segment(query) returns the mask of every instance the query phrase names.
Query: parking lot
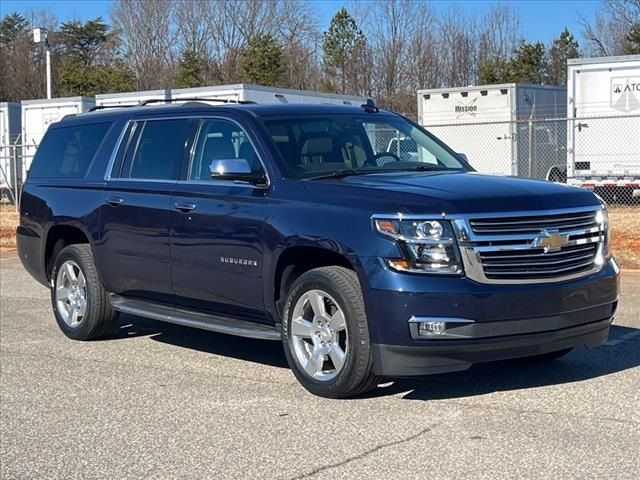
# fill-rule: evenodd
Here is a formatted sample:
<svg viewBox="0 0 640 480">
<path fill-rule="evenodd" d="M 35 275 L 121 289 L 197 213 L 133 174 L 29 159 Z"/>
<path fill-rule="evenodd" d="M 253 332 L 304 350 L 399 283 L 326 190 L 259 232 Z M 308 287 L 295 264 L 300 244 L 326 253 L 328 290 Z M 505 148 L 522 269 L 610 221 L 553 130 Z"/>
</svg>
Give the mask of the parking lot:
<svg viewBox="0 0 640 480">
<path fill-rule="evenodd" d="M 83 344 L 68 339 L 58 330 L 50 310 L 48 291 L 28 276 L 14 253 L 0 253 L 1 419 L 1 478 L 216 478 L 334 479 L 339 478 L 638 478 L 640 458 L 640 273 L 624 272 L 621 305 L 608 344 L 595 350 L 579 349 L 553 364 L 531 365 L 513 362 L 476 366 L 467 372 L 391 382 L 364 398 L 339 402 L 314 397 L 302 389 L 288 370 L 279 344 L 231 337 L 123 316 L 117 339 Z"/>
</svg>

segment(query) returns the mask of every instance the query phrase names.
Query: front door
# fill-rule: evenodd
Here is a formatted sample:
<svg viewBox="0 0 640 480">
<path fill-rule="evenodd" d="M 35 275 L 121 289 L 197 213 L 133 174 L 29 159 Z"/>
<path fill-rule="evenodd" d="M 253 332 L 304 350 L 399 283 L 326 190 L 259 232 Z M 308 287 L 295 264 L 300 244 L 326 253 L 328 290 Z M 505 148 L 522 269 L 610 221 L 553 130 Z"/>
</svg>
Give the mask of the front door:
<svg viewBox="0 0 640 480">
<path fill-rule="evenodd" d="M 250 184 L 212 178 L 210 168 L 213 159 L 245 158 L 256 172 L 264 169 L 250 138 L 238 124 L 229 119 L 203 119 L 199 125 L 190 165 L 182 180 L 175 185 L 171 202 L 171 248 L 173 285 L 175 294 L 182 298 L 184 304 L 235 316 L 254 317 L 259 321 L 264 315 L 264 302 L 262 289 L 264 221 L 268 214 L 268 189 Z"/>
</svg>

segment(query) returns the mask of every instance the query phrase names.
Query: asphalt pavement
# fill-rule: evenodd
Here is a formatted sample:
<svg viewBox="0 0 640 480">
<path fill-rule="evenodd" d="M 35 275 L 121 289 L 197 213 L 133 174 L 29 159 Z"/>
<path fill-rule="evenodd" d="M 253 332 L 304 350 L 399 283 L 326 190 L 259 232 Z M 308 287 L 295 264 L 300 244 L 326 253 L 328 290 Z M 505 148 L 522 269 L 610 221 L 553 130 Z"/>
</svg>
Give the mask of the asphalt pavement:
<svg viewBox="0 0 640 480">
<path fill-rule="evenodd" d="M 119 335 L 113 340 L 85 343 L 69 340 L 59 331 L 52 316 L 48 290 L 35 282 L 22 268 L 14 252 L 0 255 L 0 477 L 4 479 L 366 479 L 370 478 L 541 479 L 596 478 L 637 479 L 640 468 L 640 273 L 623 273 L 620 309 L 607 344 L 592 351 L 581 347 L 557 362 L 539 365 L 508 362 L 475 366 L 466 372 L 390 382 L 363 398 L 339 401 L 316 398 L 301 388 L 287 367 L 279 343 L 230 337 L 123 315 Z"/>
</svg>

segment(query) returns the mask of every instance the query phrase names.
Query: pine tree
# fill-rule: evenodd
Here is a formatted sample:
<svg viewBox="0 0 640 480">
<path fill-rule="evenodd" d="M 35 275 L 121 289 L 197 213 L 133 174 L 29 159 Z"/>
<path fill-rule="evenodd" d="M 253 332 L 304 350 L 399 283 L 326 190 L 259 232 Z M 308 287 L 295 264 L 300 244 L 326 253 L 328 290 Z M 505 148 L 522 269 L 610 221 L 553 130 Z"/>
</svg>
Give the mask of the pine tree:
<svg viewBox="0 0 640 480">
<path fill-rule="evenodd" d="M 176 70 L 176 85 L 180 88 L 187 88 L 203 86 L 202 71 L 203 60 L 201 55 L 195 50 L 188 48 L 183 51 Z"/>
<path fill-rule="evenodd" d="M 626 41 L 624 47 L 624 54 L 640 54 L 640 21 L 634 24 L 626 36 Z"/>
<path fill-rule="evenodd" d="M 566 27 L 561 33 L 559 38 L 554 39 L 549 55 L 548 70 L 549 76 L 548 80 L 550 84 L 557 85 L 562 85 L 566 84 L 567 63 L 567 59 L 574 58 L 578 58 L 579 54 L 578 50 L 579 46 L 574 37 Z"/>
<path fill-rule="evenodd" d="M 357 54 L 362 51 L 366 43 L 366 38 L 363 32 L 359 28 L 354 18 L 350 16 L 346 9 L 343 6 L 334 16 L 331 21 L 328 31 L 324 32 L 323 41 L 323 61 L 326 74 L 332 79 L 337 80 L 340 86 L 340 93 L 346 93 L 350 78 L 351 65 L 355 62 Z"/>
<path fill-rule="evenodd" d="M 58 72 L 58 80 L 59 94 L 65 96 L 86 95 L 90 96 L 101 93 L 108 93 L 134 90 L 136 86 L 134 73 L 115 58 L 116 41 L 107 24 L 99 17 L 83 22 L 75 20 L 61 24 L 60 34 L 63 46 L 61 60 Z"/>
<path fill-rule="evenodd" d="M 543 43 L 539 42 L 533 43 L 522 41 L 518 49 L 514 52 L 514 56 L 509 65 L 508 70 L 507 81 L 511 82 L 541 84 L 546 83 L 548 77 L 547 66 L 545 59 L 545 48 Z"/>
<path fill-rule="evenodd" d="M 282 76 L 282 60 L 283 50 L 275 36 L 268 34 L 259 34 L 250 39 L 245 49 L 242 51 L 239 64 L 240 68 L 240 73 L 243 80 L 248 82 L 266 86 L 277 86 L 279 81 Z"/>
</svg>

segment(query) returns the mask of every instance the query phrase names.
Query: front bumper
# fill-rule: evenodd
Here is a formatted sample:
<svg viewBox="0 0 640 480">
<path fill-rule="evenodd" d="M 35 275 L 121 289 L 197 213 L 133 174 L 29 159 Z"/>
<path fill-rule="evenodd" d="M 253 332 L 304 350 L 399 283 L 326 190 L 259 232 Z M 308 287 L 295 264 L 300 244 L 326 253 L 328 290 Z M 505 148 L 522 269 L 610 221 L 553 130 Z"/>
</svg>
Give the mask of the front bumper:
<svg viewBox="0 0 640 480">
<path fill-rule="evenodd" d="M 618 297 L 619 270 L 612 259 L 601 271 L 578 279 L 550 284 L 525 284 L 521 285 L 481 284 L 464 277 L 441 277 L 401 274 L 388 270 L 378 261 L 363 262 L 367 283 L 363 289 L 373 350 L 376 373 L 389 376 L 401 376 L 440 373 L 467 369 L 474 363 L 537 355 L 582 345 L 593 347 L 606 341 L 610 324 L 615 313 Z M 471 324 L 461 324 L 456 333 L 463 334 L 458 338 L 420 338 L 410 320 L 416 317 L 471 320 Z"/>
<path fill-rule="evenodd" d="M 459 341 L 443 340 L 434 345 L 408 346 L 373 344 L 375 374 L 392 377 L 435 374 L 465 370 L 477 363 L 533 356 L 583 345 L 592 348 L 600 345 L 607 341 L 612 317 L 584 325 L 553 331 L 531 334 Z"/>
</svg>

